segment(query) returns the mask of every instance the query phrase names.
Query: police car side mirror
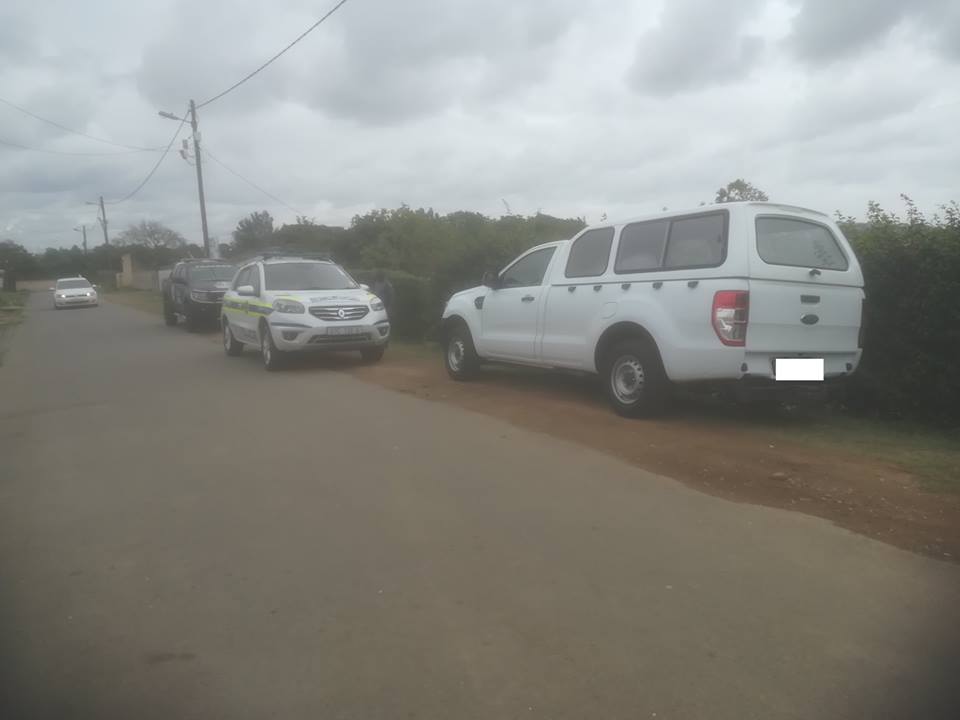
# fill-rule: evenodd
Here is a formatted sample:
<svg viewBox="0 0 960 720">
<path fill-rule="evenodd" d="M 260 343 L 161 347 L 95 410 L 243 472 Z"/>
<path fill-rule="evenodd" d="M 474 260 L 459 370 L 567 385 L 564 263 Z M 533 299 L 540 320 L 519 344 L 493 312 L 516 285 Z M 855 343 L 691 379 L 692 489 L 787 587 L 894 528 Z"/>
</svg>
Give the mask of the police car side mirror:
<svg viewBox="0 0 960 720">
<path fill-rule="evenodd" d="M 243 296 L 255 296 L 254 287 L 251 285 L 238 286 L 237 291 L 238 295 Z"/>
</svg>

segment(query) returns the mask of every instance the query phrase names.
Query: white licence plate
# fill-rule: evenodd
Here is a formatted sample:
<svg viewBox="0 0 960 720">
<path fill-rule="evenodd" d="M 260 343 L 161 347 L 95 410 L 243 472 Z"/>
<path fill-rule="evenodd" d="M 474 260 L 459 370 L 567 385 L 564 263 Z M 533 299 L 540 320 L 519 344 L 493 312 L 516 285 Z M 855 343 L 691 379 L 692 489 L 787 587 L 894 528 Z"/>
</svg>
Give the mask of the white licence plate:
<svg viewBox="0 0 960 720">
<path fill-rule="evenodd" d="M 775 360 L 775 380 L 780 381 L 824 381 L 824 360 L 820 358 L 782 358 Z"/>
<path fill-rule="evenodd" d="M 345 327 L 330 327 L 326 328 L 326 335 L 331 336 L 358 335 L 366 332 L 367 328 L 363 326 L 347 326 Z"/>
</svg>

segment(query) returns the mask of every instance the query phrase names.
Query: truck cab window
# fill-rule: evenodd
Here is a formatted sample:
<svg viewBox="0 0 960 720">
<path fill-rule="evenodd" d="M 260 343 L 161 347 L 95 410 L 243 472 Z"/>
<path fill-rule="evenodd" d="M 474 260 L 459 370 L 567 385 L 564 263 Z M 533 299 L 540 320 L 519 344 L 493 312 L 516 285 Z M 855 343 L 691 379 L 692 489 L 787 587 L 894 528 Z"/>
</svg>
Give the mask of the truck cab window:
<svg viewBox="0 0 960 720">
<path fill-rule="evenodd" d="M 726 254 L 727 233 L 726 228 L 726 213 L 715 213 L 678 219 L 671 223 L 664 265 L 666 269 L 674 269 L 704 267 L 715 267 L 723 264 Z"/>
<path fill-rule="evenodd" d="M 634 223 L 625 226 L 621 231 L 615 266 L 615 273 L 629 273 L 653 270 L 660 267 L 670 221 L 664 220 L 657 220 L 648 222 Z"/>
<path fill-rule="evenodd" d="M 565 272 L 566 278 L 591 277 L 602 275 L 606 270 L 609 260 L 610 251 L 615 230 L 611 227 L 587 231 L 576 240 L 571 248 Z"/>
<path fill-rule="evenodd" d="M 525 287 L 541 285 L 545 273 L 554 252 L 556 248 L 550 247 L 530 253 L 518 260 L 501 274 L 501 286 L 505 288 L 516 287 Z"/>
</svg>

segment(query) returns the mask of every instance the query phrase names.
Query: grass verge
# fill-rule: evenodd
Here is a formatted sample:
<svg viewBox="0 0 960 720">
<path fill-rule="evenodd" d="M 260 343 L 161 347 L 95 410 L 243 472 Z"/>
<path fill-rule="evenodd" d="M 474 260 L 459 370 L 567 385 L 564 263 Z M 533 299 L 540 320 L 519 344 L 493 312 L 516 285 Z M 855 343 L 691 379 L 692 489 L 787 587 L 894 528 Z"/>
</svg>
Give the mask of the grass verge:
<svg viewBox="0 0 960 720">
<path fill-rule="evenodd" d="M 817 448 L 840 449 L 902 468 L 921 480 L 926 488 L 932 491 L 960 493 L 960 432 L 943 430 L 903 423 L 896 423 L 860 417 L 836 415 L 814 422 L 792 423 L 777 429 L 777 433 L 785 438 Z"/>
<path fill-rule="evenodd" d="M 0 292 L 0 326 L 19 323 L 22 319 L 28 294 L 27 290 L 20 290 L 13 292 Z"/>
</svg>

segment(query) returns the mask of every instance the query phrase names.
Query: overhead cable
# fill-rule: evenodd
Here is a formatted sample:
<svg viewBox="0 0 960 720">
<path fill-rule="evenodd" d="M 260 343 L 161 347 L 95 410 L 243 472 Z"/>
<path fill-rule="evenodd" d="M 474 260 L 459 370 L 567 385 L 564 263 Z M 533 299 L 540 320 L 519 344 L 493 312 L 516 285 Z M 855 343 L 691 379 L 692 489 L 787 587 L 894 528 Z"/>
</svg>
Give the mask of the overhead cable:
<svg viewBox="0 0 960 720">
<path fill-rule="evenodd" d="M 340 0 L 333 8 L 285 47 L 253 71 L 232 85 L 216 95 L 196 105 L 198 109 L 203 107 L 219 99 L 232 91 L 256 75 L 267 67 L 284 54 L 337 11 L 341 7 L 349 0 Z"/>
<path fill-rule="evenodd" d="M 0 103 L 4 104 L 28 116 L 64 131 L 99 142 L 137 152 L 148 151 L 158 151 L 162 149 L 161 147 L 151 148 L 129 145 L 112 141 L 104 138 L 100 138 L 81 131 L 70 128 L 55 121 L 38 115 L 23 107 L 4 98 L 0 97 Z"/>
</svg>

